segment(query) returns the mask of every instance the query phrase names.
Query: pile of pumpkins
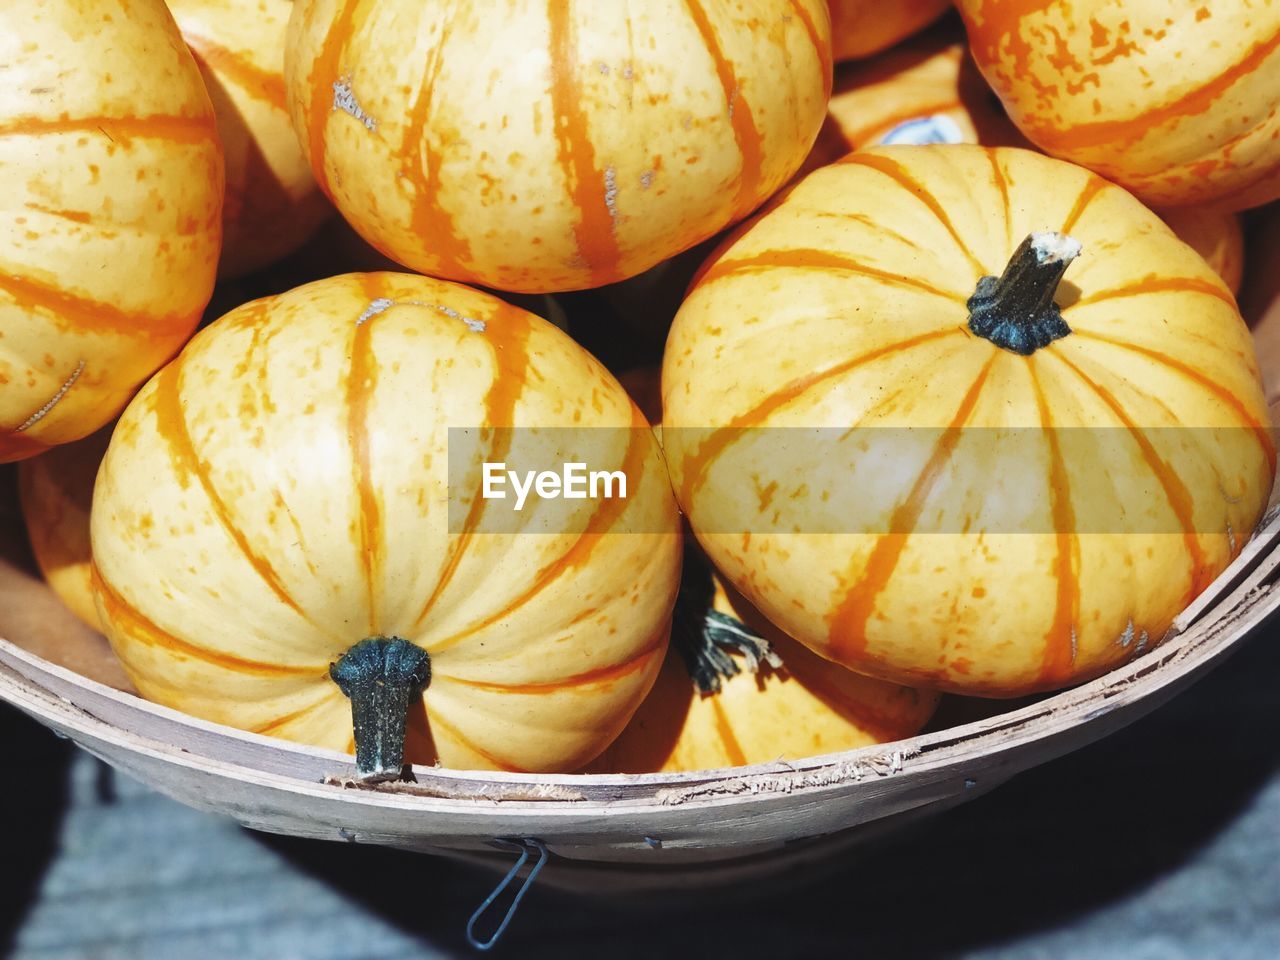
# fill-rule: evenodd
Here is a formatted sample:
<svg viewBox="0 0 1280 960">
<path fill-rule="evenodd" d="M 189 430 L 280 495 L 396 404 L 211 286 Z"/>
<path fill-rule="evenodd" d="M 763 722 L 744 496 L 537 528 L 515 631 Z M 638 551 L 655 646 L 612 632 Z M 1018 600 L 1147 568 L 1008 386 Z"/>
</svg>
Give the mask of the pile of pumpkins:
<svg viewBox="0 0 1280 960">
<path fill-rule="evenodd" d="M 941 693 L 1012 698 L 1083 682 L 1157 645 L 1177 614 L 1231 562 L 1259 521 L 1275 475 L 1275 452 L 1254 348 L 1235 301 L 1245 259 L 1238 212 L 1280 198 L 1280 2 L 956 0 L 783 0 L 462 4 L 370 0 L 33 0 L 0 14 L 0 173 L 0 461 L 17 461 L 31 545 L 52 588 L 107 637 L 140 695 L 210 721 L 353 754 L 364 778 L 396 778 L 405 762 L 526 772 L 695 770 L 803 757 L 912 736 L 927 724 Z M 628 495 L 569 506 L 534 497 L 515 525 L 494 524 L 480 466 L 512 457 L 530 434 L 591 437 L 592 466 L 625 473 Z M 613 373 L 545 314 L 560 295 L 599 288 L 666 341 L 661 367 Z M 357 260 L 390 268 L 349 273 L 351 241 L 310 241 L 315 280 L 242 303 L 237 295 L 321 231 L 334 209 L 367 246 Z M 1112 450 L 1103 464 L 1079 437 L 1105 436 Z M 196 331 L 212 296 L 224 315 Z"/>
</svg>

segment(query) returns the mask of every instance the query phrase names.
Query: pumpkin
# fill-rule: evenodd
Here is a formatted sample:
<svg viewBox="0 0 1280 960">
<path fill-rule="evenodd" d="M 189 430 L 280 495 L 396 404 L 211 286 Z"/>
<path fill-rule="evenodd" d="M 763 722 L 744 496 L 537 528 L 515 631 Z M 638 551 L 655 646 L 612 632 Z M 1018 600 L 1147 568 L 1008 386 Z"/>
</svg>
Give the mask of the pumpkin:
<svg viewBox="0 0 1280 960">
<path fill-rule="evenodd" d="M 1238 215 L 1229 212 L 1199 207 L 1179 207 L 1157 211 L 1178 236 L 1204 258 L 1234 294 L 1240 290 L 1245 260 L 1244 237 Z"/>
<path fill-rule="evenodd" d="M 779 631 L 737 594 L 727 589 L 695 547 L 686 550 L 681 592 L 677 599 L 672 642 L 655 685 L 621 735 L 587 768 L 590 773 L 630 773 L 694 771 L 803 758 L 907 738 L 919 732 L 937 707 L 938 694 L 870 679 L 823 660 Z"/>
<path fill-rule="evenodd" d="M 832 162 L 851 151 L 884 143 L 904 142 L 915 143 L 938 142 L 1020 146 L 1026 143 L 1005 114 L 973 64 L 962 36 L 949 29 L 933 29 L 866 61 L 842 65 L 837 69 L 827 120 L 814 151 L 817 166 Z"/>
<path fill-rule="evenodd" d="M 40 456 L 23 461 L 18 467 L 18 487 L 22 512 L 34 558 L 49 587 L 77 617 L 92 628 L 101 631 L 91 583 L 90 509 L 97 470 L 112 433 L 108 426 L 81 440 L 54 448 Z"/>
<path fill-rule="evenodd" d="M 204 330 L 136 396 L 118 424 L 99 473 L 90 521 L 99 610 L 113 647 L 143 696 L 209 720 L 331 749 L 355 750 L 359 771 L 370 780 L 399 775 L 402 758 L 454 767 L 536 771 L 576 769 L 614 739 L 651 685 L 664 655 L 680 567 L 680 532 L 663 460 L 648 424 L 613 377 L 559 329 L 490 295 L 423 277 L 384 273 L 338 276 L 239 307 Z M 521 513 L 482 495 L 481 462 L 524 462 L 546 450 L 628 476 L 625 497 L 528 502 Z"/>
<path fill-rule="evenodd" d="M 1231 294 L 1207 264 L 1129 193 L 1078 167 L 1025 150 L 949 145 L 877 147 L 811 174 L 706 271 L 675 319 L 663 364 L 664 445 L 678 498 L 698 539 L 726 578 L 781 629 L 827 658 L 881 679 L 989 696 L 1014 696 L 1082 681 L 1159 643 L 1175 617 L 1237 554 L 1262 514 L 1276 463 L 1252 346 Z"/>
<path fill-rule="evenodd" d="M 829 0 L 832 28 L 832 46 L 836 61 L 867 56 L 892 46 L 937 19 L 951 7 L 951 0 L 896 0 L 888 4 L 880 0 Z"/>
<path fill-rule="evenodd" d="M 1280 198 L 1280 3 L 1214 4 L 1185 0 L 1171 3 L 1146 0 L 1081 0 L 1067 5 L 1039 0 L 957 0 L 978 66 L 1022 132 L 1047 153 L 1084 165 L 1126 187 L 1151 206 L 1212 203 L 1235 211 Z"/>
<path fill-rule="evenodd" d="M 358 4 L 333 0 L 300 0 L 290 23 L 285 82 L 293 117 L 317 180 L 347 219 L 376 247 L 418 272 L 518 292 L 548 292 L 595 287 L 634 276 L 717 232 L 756 207 L 799 168 L 821 125 L 831 79 L 829 20 L 821 0 L 751 0 L 732 6 L 689 0 L 674 13 L 666 4 L 633 3 L 624 16 L 611 4 L 507 2 L 499 9 L 381 0 Z"/>
<path fill-rule="evenodd" d="M 0 62 L 5 63 L 5 89 L 0 101 L 0 177 L 8 196 L 0 208 L 0 463 L 21 459 L 49 447 L 88 435 L 114 418 L 143 380 L 175 353 L 194 328 L 212 289 L 218 249 L 222 169 L 213 113 L 197 69 L 161 0 L 123 0 L 111 16 L 88 0 L 39 0 L 0 11 Z"/>
<path fill-rule="evenodd" d="M 285 100 L 283 69 L 285 32 L 293 0 L 167 0 L 183 37 L 195 56 L 214 106 L 226 167 L 226 193 L 223 211 L 223 242 L 218 275 L 231 278 L 257 270 L 298 249 L 329 215 L 331 209 L 317 188 L 292 127 Z"/>
<path fill-rule="evenodd" d="M 974 66 L 966 45 L 948 29 L 935 28 L 865 62 L 842 65 L 837 72 L 827 120 L 802 173 L 835 161 L 851 151 L 882 144 L 903 143 L 976 143 L 988 146 L 1028 146 Z M 1182 207 L 1161 211 L 1163 218 L 1182 239 L 1198 251 L 1223 278 L 1233 293 L 1239 289 L 1243 264 L 1243 236 L 1237 217 L 1232 213 L 1197 207 Z"/>
</svg>

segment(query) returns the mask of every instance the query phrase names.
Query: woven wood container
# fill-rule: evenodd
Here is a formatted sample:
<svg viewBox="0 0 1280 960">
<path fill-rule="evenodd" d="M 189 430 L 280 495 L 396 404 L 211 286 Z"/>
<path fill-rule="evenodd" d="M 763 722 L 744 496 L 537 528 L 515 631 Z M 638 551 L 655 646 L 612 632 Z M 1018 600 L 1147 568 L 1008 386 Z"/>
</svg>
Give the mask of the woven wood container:
<svg viewBox="0 0 1280 960">
<path fill-rule="evenodd" d="M 740 881 L 821 860 L 899 824 L 981 795 L 1021 771 L 1093 742 L 1155 709 L 1218 663 L 1280 606 L 1280 510 L 1273 503 L 1255 536 L 1232 565 L 1179 618 L 1165 643 L 1089 684 L 1030 702 L 990 705 L 988 716 L 900 742 L 805 760 L 690 774 L 586 776 L 542 776 L 413 768 L 417 782 L 369 787 L 354 784 L 353 758 L 204 722 L 135 697 L 105 641 L 66 611 L 40 579 L 28 557 L 12 487 L 12 468 L 5 468 L 0 487 L 0 697 L 108 763 L 187 805 L 227 815 L 257 830 L 338 841 L 380 844 L 474 860 L 506 869 L 514 858 L 503 838 L 536 838 L 552 854 L 542 882 L 593 892 L 662 891 Z M 1262 358 L 1280 356 L 1280 332 L 1256 328 Z"/>
</svg>

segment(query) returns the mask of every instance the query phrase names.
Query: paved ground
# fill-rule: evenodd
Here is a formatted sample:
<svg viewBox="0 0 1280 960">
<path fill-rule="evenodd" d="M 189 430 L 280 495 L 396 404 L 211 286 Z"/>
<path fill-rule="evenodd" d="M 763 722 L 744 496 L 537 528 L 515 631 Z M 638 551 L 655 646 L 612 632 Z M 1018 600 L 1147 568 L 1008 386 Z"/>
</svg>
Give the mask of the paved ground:
<svg viewBox="0 0 1280 960">
<path fill-rule="evenodd" d="M 1110 740 L 1030 773 L 967 806 L 854 858 L 814 885 L 752 890 L 740 901 L 695 902 L 676 908 L 577 901 L 545 889 L 532 891 L 498 952 L 517 957 L 850 957 L 1079 958 L 1276 960 L 1280 952 L 1280 630 L 1273 627 L 1177 701 Z M 461 932 L 468 914 L 492 886 L 492 878 L 443 861 L 374 849 L 258 836 L 220 819 L 185 809 L 115 775 L 6 707 L 0 707 L 0 734 L 11 755 L 10 784 L 1 794 L 3 875 L 10 890 L 0 906 L 0 944 L 14 960 L 410 960 L 467 955 Z"/>
</svg>

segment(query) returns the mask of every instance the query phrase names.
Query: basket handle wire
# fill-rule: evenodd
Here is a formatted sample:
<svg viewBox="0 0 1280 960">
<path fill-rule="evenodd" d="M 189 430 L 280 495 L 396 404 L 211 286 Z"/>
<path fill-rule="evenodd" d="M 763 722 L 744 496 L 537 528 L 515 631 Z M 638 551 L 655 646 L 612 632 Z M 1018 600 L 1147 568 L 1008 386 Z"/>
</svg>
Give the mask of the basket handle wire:
<svg viewBox="0 0 1280 960">
<path fill-rule="evenodd" d="M 517 860 L 493 890 L 472 914 L 466 926 L 466 938 L 471 947 L 480 951 L 487 951 L 497 944 L 512 920 L 524 896 L 549 858 L 549 853 L 543 841 L 532 838 L 495 838 L 493 842 L 520 854 Z M 514 896 L 504 916 L 492 934 L 485 940 L 479 940 L 474 933 L 477 924 L 498 898 L 514 880 L 536 850 L 537 859 Z"/>
</svg>

